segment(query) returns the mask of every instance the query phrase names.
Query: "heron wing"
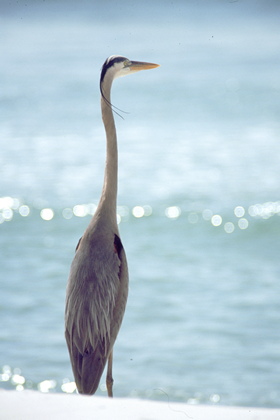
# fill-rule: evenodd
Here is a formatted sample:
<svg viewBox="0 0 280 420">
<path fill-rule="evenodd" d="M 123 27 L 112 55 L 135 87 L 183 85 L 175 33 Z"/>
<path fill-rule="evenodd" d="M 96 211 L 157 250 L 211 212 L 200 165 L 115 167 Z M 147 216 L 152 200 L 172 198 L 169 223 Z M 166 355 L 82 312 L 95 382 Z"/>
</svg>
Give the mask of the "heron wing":
<svg viewBox="0 0 280 420">
<path fill-rule="evenodd" d="M 125 251 L 123 247 L 122 243 L 118 235 L 115 235 L 114 245 L 120 262 L 119 271 L 118 276 L 119 274 L 119 287 L 117 296 L 115 302 L 111 324 L 111 343 L 115 344 L 114 343 L 122 323 L 123 318 L 125 311 L 128 294 L 128 283 L 129 277 L 128 272 L 128 268 Z"/>
<path fill-rule="evenodd" d="M 76 382 L 79 392 L 90 394 L 95 392 L 106 364 L 107 359 L 112 348 L 119 330 L 124 313 L 127 296 L 127 268 L 125 254 L 119 236 L 113 235 L 110 248 L 107 244 L 92 243 L 87 246 L 81 240 L 71 268 L 68 286 L 66 304 L 66 339 Z"/>
</svg>

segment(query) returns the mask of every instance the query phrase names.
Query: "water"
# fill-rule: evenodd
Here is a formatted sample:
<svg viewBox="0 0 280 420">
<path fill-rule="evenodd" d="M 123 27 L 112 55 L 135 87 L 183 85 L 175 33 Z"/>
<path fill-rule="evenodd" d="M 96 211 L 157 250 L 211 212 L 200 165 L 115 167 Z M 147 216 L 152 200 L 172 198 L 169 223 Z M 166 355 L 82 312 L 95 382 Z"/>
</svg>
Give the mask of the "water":
<svg viewBox="0 0 280 420">
<path fill-rule="evenodd" d="M 1 148 L 0 234 L 1 248 L 1 330 L 0 343 L 1 387 L 9 389 L 38 389 L 42 391 L 71 392 L 73 379 L 64 338 L 63 316 L 66 280 L 76 244 L 88 223 L 97 203 L 102 185 L 105 155 L 104 132 L 100 117 L 98 83 L 100 67 L 107 56 L 117 53 L 136 59 L 160 63 L 160 68 L 115 81 L 113 92 L 113 104 L 130 113 L 116 119 L 119 141 L 119 179 L 118 210 L 121 235 L 128 257 L 130 273 L 130 294 L 124 322 L 116 344 L 114 359 L 115 395 L 177 401 L 272 407 L 280 407 L 279 260 L 280 204 L 279 127 L 279 7 L 277 2 L 213 2 L 207 6 L 202 2 L 108 2 L 102 6 L 94 2 L 28 2 L 22 3 L 1 2 L 0 134 Z M 99 394 L 106 395 L 102 378 Z"/>
</svg>

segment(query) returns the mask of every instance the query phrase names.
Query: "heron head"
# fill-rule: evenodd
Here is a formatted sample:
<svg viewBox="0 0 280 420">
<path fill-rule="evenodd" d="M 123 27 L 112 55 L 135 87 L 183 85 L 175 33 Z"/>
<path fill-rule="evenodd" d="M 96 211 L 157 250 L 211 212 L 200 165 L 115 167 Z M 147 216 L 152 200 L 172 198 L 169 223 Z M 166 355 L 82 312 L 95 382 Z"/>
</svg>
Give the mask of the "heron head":
<svg viewBox="0 0 280 420">
<path fill-rule="evenodd" d="M 159 66 L 158 64 L 144 62 L 136 61 L 132 61 L 125 57 L 117 55 L 113 55 L 106 59 L 105 63 L 103 65 L 101 73 L 101 81 L 103 80 L 108 71 L 111 75 L 112 79 L 120 77 L 137 72 L 141 70 L 146 70 L 155 68 Z"/>
</svg>

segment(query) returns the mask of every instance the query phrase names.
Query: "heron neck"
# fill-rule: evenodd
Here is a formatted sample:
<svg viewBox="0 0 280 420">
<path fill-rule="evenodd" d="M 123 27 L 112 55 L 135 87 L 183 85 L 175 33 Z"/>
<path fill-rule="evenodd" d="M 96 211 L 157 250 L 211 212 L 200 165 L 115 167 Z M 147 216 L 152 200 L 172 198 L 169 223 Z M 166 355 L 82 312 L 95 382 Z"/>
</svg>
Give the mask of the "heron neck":
<svg viewBox="0 0 280 420">
<path fill-rule="evenodd" d="M 104 180 L 103 188 L 99 206 L 102 206 L 102 211 L 109 216 L 113 223 L 116 223 L 117 190 L 118 184 L 118 159 L 117 138 L 115 124 L 112 110 L 110 105 L 101 96 L 101 105 L 102 117 L 106 134 L 106 160 Z M 111 103 L 111 92 L 112 80 L 105 79 L 102 87 L 103 93 L 106 99 Z"/>
</svg>

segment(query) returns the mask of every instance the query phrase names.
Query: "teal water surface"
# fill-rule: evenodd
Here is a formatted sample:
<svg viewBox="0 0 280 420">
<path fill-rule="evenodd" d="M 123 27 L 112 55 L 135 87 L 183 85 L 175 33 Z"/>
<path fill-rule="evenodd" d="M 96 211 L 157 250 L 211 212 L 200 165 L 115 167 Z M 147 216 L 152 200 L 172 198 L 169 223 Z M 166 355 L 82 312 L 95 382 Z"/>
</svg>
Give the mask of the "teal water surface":
<svg viewBox="0 0 280 420">
<path fill-rule="evenodd" d="M 98 84 L 101 65 L 109 54 L 121 54 L 133 59 L 160 63 L 160 68 L 115 81 L 113 88 L 113 104 L 125 111 L 122 119 L 116 116 L 119 144 L 118 222 L 130 269 L 130 288 L 128 306 L 114 352 L 115 395 L 166 400 L 253 406 L 280 407 L 280 350 L 279 261 L 280 205 L 279 46 L 280 36 L 278 21 L 279 7 L 277 2 L 143 2 L 122 2 L 122 6 L 110 1 L 101 6 L 95 2 L 28 2 L 24 4 L 3 2 L 0 16 L 2 61 L 0 69 L 0 160 L 1 174 L 0 207 L 1 318 L 0 341 L 1 387 L 9 389 L 38 389 L 42 391 L 73 392 L 73 377 L 64 338 L 64 305 L 66 281 L 76 245 L 94 212 L 102 186 L 105 156 L 104 131 L 100 117 Z M 103 378 L 98 393 L 106 396 Z"/>
</svg>

